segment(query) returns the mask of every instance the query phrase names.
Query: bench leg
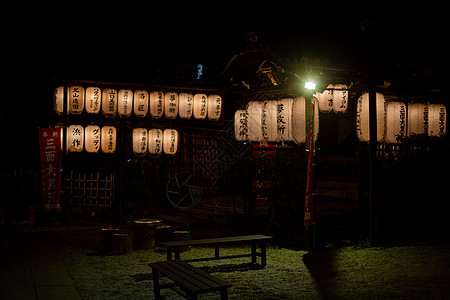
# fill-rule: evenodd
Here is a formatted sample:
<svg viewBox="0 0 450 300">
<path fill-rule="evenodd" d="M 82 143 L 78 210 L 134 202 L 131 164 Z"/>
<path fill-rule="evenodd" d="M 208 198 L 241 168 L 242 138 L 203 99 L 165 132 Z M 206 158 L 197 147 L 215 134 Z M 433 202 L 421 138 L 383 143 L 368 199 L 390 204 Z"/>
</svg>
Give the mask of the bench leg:
<svg viewBox="0 0 450 300">
<path fill-rule="evenodd" d="M 263 241 L 261 245 L 261 263 L 262 267 L 265 267 L 266 265 L 266 243 Z"/>
<path fill-rule="evenodd" d="M 180 257 L 180 247 L 176 247 L 175 250 L 175 259 L 178 259 L 179 261 Z"/>
<path fill-rule="evenodd" d="M 159 274 L 157 270 L 153 269 L 152 268 L 152 273 L 154 289 L 154 295 L 155 299 L 161 299 L 160 291 L 159 278 Z"/>
<path fill-rule="evenodd" d="M 253 241 L 251 243 L 251 259 L 253 264 L 257 263 L 256 262 L 256 255 L 257 257 L 256 248 L 256 243 L 257 242 Z"/>
<path fill-rule="evenodd" d="M 172 249 L 171 247 L 167 247 L 167 260 L 172 260 Z"/>
<path fill-rule="evenodd" d="M 228 297 L 227 288 L 224 288 L 220 290 L 221 298 L 221 300 L 228 300 Z"/>
<path fill-rule="evenodd" d="M 220 255 L 219 257 L 219 245 L 215 245 L 215 258 L 218 259 L 219 259 Z"/>
</svg>

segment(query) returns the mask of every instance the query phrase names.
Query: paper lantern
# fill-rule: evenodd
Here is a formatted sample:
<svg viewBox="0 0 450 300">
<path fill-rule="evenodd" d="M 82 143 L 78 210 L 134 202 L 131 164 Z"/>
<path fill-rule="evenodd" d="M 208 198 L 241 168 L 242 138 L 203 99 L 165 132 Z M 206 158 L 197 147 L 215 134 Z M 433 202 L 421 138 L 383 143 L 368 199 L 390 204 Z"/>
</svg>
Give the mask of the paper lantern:
<svg viewBox="0 0 450 300">
<path fill-rule="evenodd" d="M 53 98 L 54 110 L 57 113 L 55 114 L 62 115 L 63 113 L 63 109 L 64 91 L 64 86 L 60 86 L 55 89 L 55 90 Z"/>
<path fill-rule="evenodd" d="M 117 104 L 117 110 L 119 117 L 124 118 L 130 117 L 132 112 L 133 106 L 133 92 L 130 90 L 126 89 L 122 89 L 118 91 Z"/>
<path fill-rule="evenodd" d="M 116 141 L 117 131 L 115 127 L 111 126 L 103 126 L 101 130 L 101 149 L 103 153 L 114 153 L 116 149 Z"/>
<path fill-rule="evenodd" d="M 146 155 L 147 154 L 148 142 L 148 133 L 147 129 L 143 128 L 134 128 L 132 134 L 132 142 L 133 152 L 136 156 L 141 157 Z"/>
<path fill-rule="evenodd" d="M 343 84 L 336 84 L 335 86 L 334 84 L 333 99 L 333 111 L 338 114 L 342 114 L 347 112 L 348 104 L 348 98 L 349 100 L 347 86 Z"/>
<path fill-rule="evenodd" d="M 136 90 L 134 93 L 134 114 L 138 117 L 144 117 L 146 116 L 148 112 L 149 102 L 149 93 L 145 90 Z"/>
<path fill-rule="evenodd" d="M 180 93 L 179 96 L 179 114 L 180 118 L 185 119 L 190 119 L 193 113 L 193 95 L 189 93 Z"/>
<path fill-rule="evenodd" d="M 163 149 L 163 131 L 160 129 L 152 129 L 148 131 L 148 150 L 149 154 L 154 155 L 159 155 L 162 153 Z"/>
<path fill-rule="evenodd" d="M 118 100 L 117 99 L 117 90 L 108 88 L 102 91 L 102 112 L 105 117 L 115 117 L 117 113 Z"/>
<path fill-rule="evenodd" d="M 101 89 L 97 87 L 89 87 L 86 89 L 85 106 L 86 112 L 90 114 L 98 114 L 100 110 L 101 102 Z"/>
<path fill-rule="evenodd" d="M 250 101 L 247 106 L 247 117 L 248 139 L 250 141 L 259 142 L 263 140 L 262 125 L 262 102 L 254 101 Z"/>
<path fill-rule="evenodd" d="M 178 94 L 174 92 L 167 92 L 169 93 L 165 93 L 164 102 L 164 114 L 166 118 L 170 119 L 174 119 L 177 117 L 178 113 Z"/>
<path fill-rule="evenodd" d="M 428 108 L 426 104 L 420 103 L 417 103 L 408 105 L 407 122 L 407 132 L 408 136 L 415 134 L 423 134 L 427 133 L 428 129 Z"/>
<path fill-rule="evenodd" d="M 388 143 L 398 143 L 400 139 L 406 135 L 406 105 L 401 102 L 390 102 L 386 104 L 386 125 L 385 141 Z"/>
<path fill-rule="evenodd" d="M 296 97 L 293 102 L 292 125 L 292 134 L 294 142 L 298 144 L 306 142 L 306 106 L 305 108 L 306 102 L 304 97 Z"/>
<path fill-rule="evenodd" d="M 333 109 L 333 101 L 334 99 L 333 94 L 333 90 L 324 90 L 324 92 L 322 93 L 317 93 L 316 97 L 318 101 L 320 112 L 327 113 L 331 112 Z M 334 85 L 330 84 L 326 87 L 329 89 L 332 89 Z"/>
<path fill-rule="evenodd" d="M 248 139 L 247 112 L 246 110 L 238 110 L 235 112 L 234 123 L 234 127 L 235 137 L 237 141 L 245 141 Z"/>
<path fill-rule="evenodd" d="M 220 119 L 222 106 L 222 99 L 220 95 L 209 95 L 207 98 L 207 115 L 209 120 L 211 120 L 216 121 Z"/>
<path fill-rule="evenodd" d="M 429 105 L 428 106 L 428 135 L 431 136 L 444 136 L 446 133 L 446 108 L 444 105 L 440 104 L 431 104 Z"/>
<path fill-rule="evenodd" d="M 67 93 L 68 93 L 67 100 L 68 98 L 67 112 L 71 114 L 80 114 L 82 113 L 84 109 L 85 97 L 85 91 L 83 87 L 81 86 L 71 86 L 70 88 L 69 86 Z"/>
<path fill-rule="evenodd" d="M 359 97 L 357 102 L 356 119 L 356 131 L 358 139 L 365 142 L 370 141 L 369 105 L 369 93 L 366 93 Z M 377 140 L 382 142 L 384 138 L 385 122 L 385 99 L 382 93 L 376 93 L 376 101 L 377 123 Z"/>
<path fill-rule="evenodd" d="M 80 125 L 71 125 L 67 128 L 66 132 L 67 136 L 66 141 L 66 149 L 70 152 L 79 152 L 83 151 L 84 141 L 84 128 Z"/>
<path fill-rule="evenodd" d="M 277 121 L 277 125 L 278 135 L 281 141 L 293 141 L 292 128 L 292 120 L 293 98 L 285 98 L 287 99 L 282 99 L 278 101 Z"/>
<path fill-rule="evenodd" d="M 319 134 L 320 124 L 319 113 L 319 109 L 318 105 L 314 105 L 315 110 L 314 127 L 315 125 L 314 132 L 315 136 L 315 140 L 317 140 Z M 313 97 L 313 101 L 315 101 L 315 103 L 319 103 L 318 102 L 317 98 Z"/>
<path fill-rule="evenodd" d="M 150 104 L 149 102 L 150 108 L 150 114 L 152 118 L 158 119 L 162 117 L 163 116 L 164 108 L 164 93 L 160 91 L 152 91 L 150 94 Z"/>
<path fill-rule="evenodd" d="M 90 125 L 85 128 L 85 150 L 90 153 L 96 153 L 99 151 L 101 142 L 101 130 L 99 126 L 94 125 Z"/>
<path fill-rule="evenodd" d="M 178 131 L 174 129 L 165 129 L 163 135 L 164 140 L 163 141 L 163 149 L 165 154 L 173 155 L 177 152 L 178 146 Z"/>
<path fill-rule="evenodd" d="M 194 102 L 193 113 L 195 118 L 198 119 L 205 119 L 207 115 L 207 96 L 204 94 L 195 94 L 194 97 Z"/>
<path fill-rule="evenodd" d="M 279 140 L 277 126 L 277 120 L 278 100 L 268 100 L 263 103 L 262 108 L 262 132 L 263 140 L 270 142 L 278 142 Z"/>
</svg>

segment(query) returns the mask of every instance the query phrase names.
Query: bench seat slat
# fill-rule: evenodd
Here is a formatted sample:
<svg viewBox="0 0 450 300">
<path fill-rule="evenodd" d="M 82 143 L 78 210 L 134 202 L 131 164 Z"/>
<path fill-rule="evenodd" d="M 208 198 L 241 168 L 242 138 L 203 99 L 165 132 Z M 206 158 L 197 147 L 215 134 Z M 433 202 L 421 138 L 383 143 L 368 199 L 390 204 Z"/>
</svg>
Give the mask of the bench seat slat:
<svg viewBox="0 0 450 300">
<path fill-rule="evenodd" d="M 250 241 L 254 241 L 272 239 L 272 237 L 263 235 L 250 235 L 246 236 L 227 237 L 221 238 L 204 239 L 194 240 L 178 241 L 170 242 L 163 242 L 160 244 L 166 247 L 181 246 L 189 246 L 189 245 L 193 246 L 197 245 L 214 244 L 218 244 L 230 242 L 235 242 L 244 241 L 242 242 Z"/>
<path fill-rule="evenodd" d="M 155 264 L 150 264 L 150 267 L 154 268 L 156 270 L 160 273 L 166 276 L 178 284 L 193 292 L 198 292 L 202 290 L 202 288 L 195 284 L 190 281 L 187 280 L 180 275 L 176 273 L 176 268 L 175 271 L 172 267 L 165 265 L 164 265 L 157 263 L 153 263 Z"/>
<path fill-rule="evenodd" d="M 188 289 L 190 293 L 191 292 L 195 293 L 213 291 L 217 290 L 221 288 L 231 286 L 229 283 L 213 276 L 206 272 L 202 270 L 181 261 L 175 260 L 174 261 L 170 261 L 150 264 L 151 267 L 155 269 L 162 274 L 168 277 L 184 288 Z"/>
<path fill-rule="evenodd" d="M 231 286 L 229 283 L 208 273 L 205 271 L 179 260 L 175 260 L 171 263 L 178 266 L 182 265 L 185 270 L 190 270 L 185 272 L 193 276 L 197 276 L 198 279 L 208 284 L 212 287 L 216 287 Z"/>
</svg>

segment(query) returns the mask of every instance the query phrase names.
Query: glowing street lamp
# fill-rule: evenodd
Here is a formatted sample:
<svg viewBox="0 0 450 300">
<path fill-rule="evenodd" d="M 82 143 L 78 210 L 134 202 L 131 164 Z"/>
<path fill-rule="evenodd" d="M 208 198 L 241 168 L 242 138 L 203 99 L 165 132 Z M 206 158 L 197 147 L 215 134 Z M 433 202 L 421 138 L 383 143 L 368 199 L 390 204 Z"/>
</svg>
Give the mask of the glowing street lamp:
<svg viewBox="0 0 450 300">
<path fill-rule="evenodd" d="M 316 83 L 308 81 L 306 82 L 305 83 L 305 88 L 309 90 L 315 90 L 316 86 Z"/>
</svg>

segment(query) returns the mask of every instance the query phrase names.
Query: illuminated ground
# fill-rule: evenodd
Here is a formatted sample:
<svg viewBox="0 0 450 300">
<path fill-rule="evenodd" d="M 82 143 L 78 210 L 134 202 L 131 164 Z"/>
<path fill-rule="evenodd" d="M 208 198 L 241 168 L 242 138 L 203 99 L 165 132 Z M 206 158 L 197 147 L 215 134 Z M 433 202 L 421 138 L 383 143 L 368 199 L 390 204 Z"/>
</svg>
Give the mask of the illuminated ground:
<svg viewBox="0 0 450 300">
<path fill-rule="evenodd" d="M 267 266 L 263 269 L 248 269 L 249 258 L 192 263 L 200 267 L 210 266 L 206 270 L 230 282 L 232 286 L 229 290 L 229 299 L 337 299 L 398 298 L 444 298 L 450 294 L 450 245 L 416 244 L 412 245 L 381 248 L 358 248 L 350 246 L 344 248 L 321 250 L 314 253 L 309 253 L 270 246 L 267 251 Z M 72 299 L 79 295 L 81 299 L 153 299 L 153 288 L 148 263 L 165 259 L 165 253 L 160 249 L 135 251 L 127 255 L 113 256 L 98 255 L 96 249 L 98 235 L 92 231 L 85 231 L 50 233 L 37 233 L 21 235 L 8 233 L 10 243 L 1 252 L 0 263 L 2 270 L 0 277 L 0 295 L 2 299 L 12 299 L 15 292 L 26 295 L 27 288 L 31 298 L 40 298 L 44 295 L 65 295 Z M 213 256 L 214 248 L 194 248 L 182 254 L 182 258 Z M 245 247 L 224 248 L 223 254 L 248 253 L 249 249 Z M 179 299 L 174 292 L 167 290 L 162 293 L 165 299 Z M 11 277 L 19 273 L 21 280 L 13 284 Z M 206 299 L 219 299 L 219 295 L 209 294 Z M 14 246 L 21 248 L 13 251 Z"/>
</svg>

